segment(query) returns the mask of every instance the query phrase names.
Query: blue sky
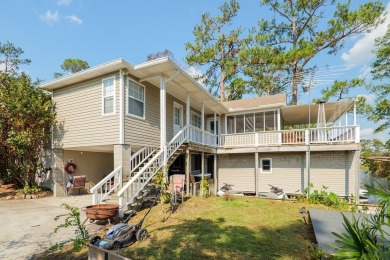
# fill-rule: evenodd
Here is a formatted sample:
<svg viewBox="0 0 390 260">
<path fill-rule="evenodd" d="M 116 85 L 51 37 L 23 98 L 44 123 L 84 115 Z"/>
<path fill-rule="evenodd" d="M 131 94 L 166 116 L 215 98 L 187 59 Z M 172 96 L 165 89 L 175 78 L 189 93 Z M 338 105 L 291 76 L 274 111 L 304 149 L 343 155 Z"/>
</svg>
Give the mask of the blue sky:
<svg viewBox="0 0 390 260">
<path fill-rule="evenodd" d="M 49 82 L 53 77 L 53 73 L 61 71 L 60 66 L 66 58 L 77 58 L 85 60 L 92 66 L 122 57 L 133 64 L 144 62 L 148 54 L 167 49 L 171 50 L 179 63 L 186 67 L 184 59 L 186 54 L 184 44 L 194 39 L 192 33 L 194 25 L 199 24 L 202 14 L 206 12 L 213 14 L 217 13 L 217 8 L 225 1 L 217 0 L 212 1 L 200 0 L 170 0 L 162 1 L 154 0 L 132 1 L 119 0 L 113 1 L 93 0 L 42 0 L 38 1 L 18 0 L 2 1 L 0 20 L 0 42 L 10 41 L 25 51 L 24 57 L 32 60 L 31 65 L 23 68 L 34 78 L 39 78 Z M 330 56 L 323 55 L 312 62 L 320 67 L 328 66 L 342 68 L 339 75 L 331 77 L 340 80 L 366 75 L 373 57 L 371 53 L 374 38 L 383 35 L 386 25 L 390 23 L 390 14 L 387 14 L 386 24 L 368 34 L 355 37 L 347 41 L 343 50 L 336 55 Z M 233 23 L 243 26 L 244 30 L 256 26 L 258 19 L 272 17 L 267 8 L 260 7 L 259 0 L 240 1 L 241 8 Z M 360 118 L 362 138 L 379 138 L 383 141 L 387 140 L 389 136 L 388 132 L 377 135 L 372 134 L 375 125 Z M 322 85 L 318 84 L 313 90 L 312 97 L 319 96 Z M 367 1 L 359 0 L 353 0 L 353 5 L 357 6 Z M 367 95 L 363 90 L 358 90 L 350 95 L 360 94 Z M 390 0 L 383 0 L 387 7 L 390 12 Z M 374 100 L 375 96 L 367 96 L 369 100 Z"/>
</svg>

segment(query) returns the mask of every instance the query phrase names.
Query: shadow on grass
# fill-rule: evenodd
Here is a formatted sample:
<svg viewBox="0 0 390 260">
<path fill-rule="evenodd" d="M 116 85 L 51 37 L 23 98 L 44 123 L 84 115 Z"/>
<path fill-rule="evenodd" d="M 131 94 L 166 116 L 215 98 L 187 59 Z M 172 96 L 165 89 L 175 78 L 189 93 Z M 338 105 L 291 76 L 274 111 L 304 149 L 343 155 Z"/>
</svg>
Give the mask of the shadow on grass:
<svg viewBox="0 0 390 260">
<path fill-rule="evenodd" d="M 181 224 L 167 226 L 154 230 L 148 242 L 143 242 L 122 250 L 120 254 L 128 257 L 132 259 L 281 259 L 310 259 L 308 252 L 307 246 L 310 235 L 309 228 L 299 221 L 291 225 L 277 229 L 260 228 L 252 230 L 246 227 L 227 225 L 224 218 L 219 218 L 214 221 L 202 218 L 197 218 L 193 220 L 183 220 Z M 159 239 L 159 233 L 167 238 Z"/>
</svg>

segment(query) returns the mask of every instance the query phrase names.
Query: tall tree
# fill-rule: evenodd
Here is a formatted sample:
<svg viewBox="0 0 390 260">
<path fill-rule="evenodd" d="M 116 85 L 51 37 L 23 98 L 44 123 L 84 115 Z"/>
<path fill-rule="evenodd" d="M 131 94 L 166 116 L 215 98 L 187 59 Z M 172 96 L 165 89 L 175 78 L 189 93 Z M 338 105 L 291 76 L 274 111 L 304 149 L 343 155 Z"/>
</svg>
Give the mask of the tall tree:
<svg viewBox="0 0 390 260">
<path fill-rule="evenodd" d="M 32 62 L 28 59 L 22 59 L 21 56 L 24 52 L 21 48 L 17 47 L 12 43 L 8 41 L 7 42 L 3 44 L 0 41 L 0 75 L 3 74 L 15 75 L 18 73 L 20 64 L 21 65 L 27 65 L 31 63 Z"/>
<path fill-rule="evenodd" d="M 290 82 L 292 86 L 292 104 L 297 104 L 298 98 L 298 86 L 302 79 L 302 74 L 312 67 L 309 66 L 309 62 L 320 53 L 325 52 L 329 54 L 335 54 L 342 48 L 344 43 L 347 38 L 361 33 L 368 32 L 377 26 L 382 20 L 381 15 L 384 9 L 383 3 L 378 0 L 362 4 L 355 10 L 351 10 L 350 0 L 345 3 L 334 0 L 288 0 L 284 1 L 276 0 L 262 0 L 262 6 L 269 6 L 271 11 L 275 14 L 274 18 L 270 20 L 261 19 L 256 34 L 253 38 L 256 48 L 273 48 L 274 55 L 268 58 L 267 62 L 279 66 L 281 71 L 287 71 L 282 76 L 287 78 L 281 82 Z M 269 73 L 267 66 L 262 66 L 255 72 L 260 75 Z M 333 15 L 329 14 L 331 9 L 334 9 Z M 263 78 L 267 81 L 267 76 Z M 329 19 L 326 17 L 333 17 Z"/>
<path fill-rule="evenodd" d="M 373 79 L 378 81 L 380 83 L 368 89 L 372 92 L 375 93 L 377 97 L 372 112 L 367 119 L 374 121 L 376 123 L 381 122 L 381 125 L 375 129 L 375 132 L 380 132 L 390 128 L 390 82 L 389 84 L 390 76 L 390 26 L 389 26 L 386 33 L 383 37 L 377 39 L 376 41 L 374 53 L 376 54 L 376 59 L 373 64 L 373 72 L 372 70 Z"/>
<path fill-rule="evenodd" d="M 377 139 L 370 140 L 362 139 L 361 142 L 361 159 L 362 165 L 368 169 L 370 174 L 376 176 L 384 178 L 390 178 L 390 140 L 384 143 Z"/>
<path fill-rule="evenodd" d="M 242 41 L 240 38 L 241 32 L 241 28 L 229 30 L 232 20 L 236 15 L 240 7 L 238 0 L 231 0 L 219 7 L 220 15 L 211 18 L 210 13 L 202 14 L 201 24 L 195 26 L 193 32 L 195 39 L 194 43 L 187 42 L 185 46 L 187 51 L 186 62 L 192 66 L 200 66 L 205 67 L 206 71 L 202 76 L 202 80 L 209 88 L 210 92 L 220 96 L 220 101 L 225 101 L 226 97 L 225 88 L 227 83 L 231 82 L 235 79 L 238 72 L 238 54 Z M 236 91 L 242 91 L 242 85 L 236 81 L 228 91 L 232 95 L 240 96 Z"/>
<path fill-rule="evenodd" d="M 30 186 L 34 185 L 35 179 L 35 175 L 40 167 L 39 162 L 45 147 L 50 141 L 50 128 L 55 122 L 55 115 L 52 111 L 52 106 L 50 96 L 38 87 L 38 83 L 33 81 L 24 72 L 19 75 L 5 75 L 0 82 L 0 178 L 0 182 L 11 182 L 19 186 L 23 186 L 27 184 Z"/>
<path fill-rule="evenodd" d="M 89 68 L 89 64 L 85 61 L 80 59 L 75 59 L 69 58 L 65 60 L 64 61 L 61 66 L 61 69 L 65 72 L 69 74 L 72 74 Z M 62 72 L 55 72 L 54 74 L 54 78 L 58 78 L 64 76 L 64 73 Z"/>
</svg>

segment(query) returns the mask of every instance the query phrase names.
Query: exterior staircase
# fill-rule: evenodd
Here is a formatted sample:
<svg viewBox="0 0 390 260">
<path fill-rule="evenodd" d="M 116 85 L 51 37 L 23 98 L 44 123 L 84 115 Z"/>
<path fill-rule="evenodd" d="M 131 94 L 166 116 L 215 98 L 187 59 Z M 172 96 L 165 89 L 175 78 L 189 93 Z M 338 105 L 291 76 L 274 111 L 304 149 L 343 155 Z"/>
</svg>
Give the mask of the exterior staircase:
<svg viewBox="0 0 390 260">
<path fill-rule="evenodd" d="M 151 186 L 150 182 L 154 175 L 161 170 L 170 166 L 185 149 L 185 142 L 188 137 L 188 126 L 180 130 L 163 149 L 159 149 L 152 147 L 144 147 L 133 155 L 130 160 L 131 169 L 129 174 L 124 175 L 122 167 L 119 167 L 107 176 L 91 189 L 93 196 L 93 204 L 106 203 L 119 203 L 121 215 L 126 214 L 130 214 L 142 206 L 143 202 L 148 201 L 148 192 Z M 112 184 L 112 178 L 114 181 Z"/>
</svg>

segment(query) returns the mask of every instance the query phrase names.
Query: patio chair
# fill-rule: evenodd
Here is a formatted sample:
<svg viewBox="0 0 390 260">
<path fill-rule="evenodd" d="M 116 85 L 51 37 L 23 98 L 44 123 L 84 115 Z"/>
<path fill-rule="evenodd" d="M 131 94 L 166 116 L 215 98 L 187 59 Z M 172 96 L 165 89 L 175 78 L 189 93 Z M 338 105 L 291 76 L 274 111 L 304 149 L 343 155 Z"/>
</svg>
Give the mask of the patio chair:
<svg viewBox="0 0 390 260">
<path fill-rule="evenodd" d="M 71 184 L 69 189 L 73 191 L 73 195 L 75 195 L 75 190 L 78 189 L 79 191 L 79 195 L 81 194 L 81 190 L 82 191 L 84 195 L 85 188 L 86 176 L 84 175 L 80 175 L 82 176 L 74 176 L 73 179 L 73 183 Z"/>
<path fill-rule="evenodd" d="M 193 196 L 195 196 L 197 193 L 198 188 L 197 190 L 197 188 L 198 186 L 200 190 L 200 181 L 196 182 L 194 175 L 190 173 L 189 177 L 190 179 L 190 190 Z"/>
<path fill-rule="evenodd" d="M 181 199 L 181 202 L 184 202 L 184 191 L 185 179 L 185 175 L 183 174 L 175 174 L 171 176 L 171 185 L 170 189 L 171 201 L 171 205 L 175 206 L 177 205 L 177 201 Z"/>
</svg>

